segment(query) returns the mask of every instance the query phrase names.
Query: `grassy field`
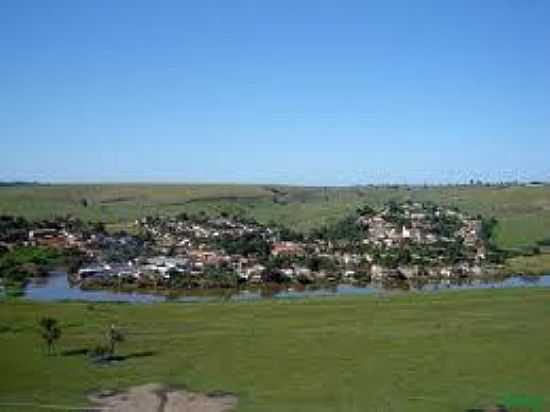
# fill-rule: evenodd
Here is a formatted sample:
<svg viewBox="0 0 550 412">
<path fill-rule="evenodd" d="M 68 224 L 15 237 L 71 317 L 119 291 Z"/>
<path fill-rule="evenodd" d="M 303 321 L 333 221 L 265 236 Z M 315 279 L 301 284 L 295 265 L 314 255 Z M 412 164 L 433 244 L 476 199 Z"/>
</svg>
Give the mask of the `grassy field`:
<svg viewBox="0 0 550 412">
<path fill-rule="evenodd" d="M 524 397 L 544 404 L 542 410 L 550 410 L 550 352 L 547 345 L 550 340 L 550 289 L 517 289 L 363 298 L 335 298 L 237 303 L 134 305 L 124 304 L 47 303 L 43 304 L 20 301 L 0 301 L 0 402 L 34 402 L 42 404 L 85 405 L 87 391 L 102 388 L 124 388 L 130 385 L 153 382 L 182 385 L 197 391 L 226 391 L 238 394 L 240 411 L 423 411 L 461 411 Z M 127 341 L 120 346 L 120 353 L 126 355 L 152 351 L 153 356 L 133 357 L 116 365 L 106 366 L 93 365 L 82 355 L 48 357 L 36 329 L 36 320 L 46 315 L 62 320 L 64 334 L 58 350 L 76 350 L 92 346 L 113 321 L 127 332 Z"/>
<path fill-rule="evenodd" d="M 512 274 L 521 273 L 531 275 L 541 275 L 550 274 L 550 251 L 542 254 L 533 256 L 523 256 L 512 258 L 507 261 L 507 271 Z"/>
<path fill-rule="evenodd" d="M 122 185 L 59 185 L 0 187 L 0 213 L 19 215 L 34 218 L 71 214 L 87 220 L 100 220 L 123 227 L 138 217 L 149 214 L 174 214 L 184 211 L 193 213 L 202 210 L 211 213 L 226 211 L 250 215 L 265 223 L 273 220 L 300 230 L 305 231 L 331 220 L 340 218 L 362 204 L 379 205 L 391 199 L 402 200 L 408 199 L 433 201 L 441 204 L 457 206 L 471 213 L 497 217 L 500 222 L 497 233 L 497 242 L 501 247 L 512 248 L 533 245 L 536 241 L 550 236 L 550 187 L 473 187 L 383 188 L 365 187 L 325 188 L 237 185 L 167 185 L 126 184 Z"/>
</svg>

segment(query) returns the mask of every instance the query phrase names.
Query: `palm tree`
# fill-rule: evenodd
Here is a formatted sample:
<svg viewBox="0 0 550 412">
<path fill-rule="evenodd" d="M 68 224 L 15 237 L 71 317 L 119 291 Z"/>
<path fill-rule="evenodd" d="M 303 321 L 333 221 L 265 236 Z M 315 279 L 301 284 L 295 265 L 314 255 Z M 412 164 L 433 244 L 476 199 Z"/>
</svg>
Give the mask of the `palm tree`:
<svg viewBox="0 0 550 412">
<path fill-rule="evenodd" d="M 122 342 L 126 339 L 125 338 L 122 332 L 115 327 L 115 325 L 111 325 L 111 326 L 106 335 L 110 355 L 113 355 L 115 353 L 116 345 Z"/>
<path fill-rule="evenodd" d="M 55 353 L 55 344 L 57 340 L 61 337 L 61 329 L 56 319 L 48 317 L 44 317 L 39 320 L 39 325 L 41 329 L 41 335 L 47 345 L 48 349 L 48 355 Z"/>
</svg>

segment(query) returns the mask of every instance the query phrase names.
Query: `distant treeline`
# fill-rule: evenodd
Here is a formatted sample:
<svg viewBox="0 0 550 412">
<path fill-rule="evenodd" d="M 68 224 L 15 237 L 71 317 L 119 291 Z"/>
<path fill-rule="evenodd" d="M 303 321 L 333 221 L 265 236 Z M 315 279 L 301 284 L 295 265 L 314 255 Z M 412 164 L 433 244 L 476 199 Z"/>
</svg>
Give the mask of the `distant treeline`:
<svg viewBox="0 0 550 412">
<path fill-rule="evenodd" d="M 42 183 L 36 182 L 18 181 L 8 182 L 4 182 L 0 181 L 0 187 L 22 186 L 31 186 L 42 185 Z"/>
</svg>

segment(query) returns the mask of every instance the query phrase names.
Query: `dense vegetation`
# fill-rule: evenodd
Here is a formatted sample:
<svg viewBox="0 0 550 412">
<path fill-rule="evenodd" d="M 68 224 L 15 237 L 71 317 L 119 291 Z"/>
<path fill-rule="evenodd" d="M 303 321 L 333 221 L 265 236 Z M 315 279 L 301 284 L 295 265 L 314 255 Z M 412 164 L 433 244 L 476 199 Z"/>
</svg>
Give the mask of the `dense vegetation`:
<svg viewBox="0 0 550 412">
<path fill-rule="evenodd" d="M 22 292 L 22 288 L 26 285 L 30 278 L 42 277 L 47 276 L 48 272 L 59 266 L 69 271 L 73 271 L 80 267 L 87 259 L 84 253 L 75 249 L 60 249 L 48 247 L 26 246 L 20 246 L 12 249 L 0 249 L 0 284 L 3 284 L 8 290 L 8 294 L 18 295 Z"/>
<path fill-rule="evenodd" d="M 339 220 L 312 230 L 311 237 L 335 242 L 344 240 L 351 242 L 359 242 L 364 236 L 364 229 L 356 223 L 358 215 L 354 213 Z"/>
<path fill-rule="evenodd" d="M 0 215 L 0 242 L 12 242 L 23 241 L 27 239 L 28 234 L 28 230 L 30 226 L 29 222 L 25 218 L 20 216 L 15 217 L 4 215 Z"/>
<path fill-rule="evenodd" d="M 212 243 L 216 247 L 225 250 L 226 253 L 234 255 L 241 255 L 246 257 L 251 256 L 259 256 L 263 258 L 267 258 L 271 251 L 271 244 L 256 233 L 249 233 L 235 238 L 226 238 L 218 240 Z"/>
<path fill-rule="evenodd" d="M 538 245 L 543 246 L 550 246 L 550 237 L 549 237 L 547 238 L 546 238 L 537 242 Z"/>
<path fill-rule="evenodd" d="M 29 277 L 44 276 L 48 268 L 55 264 L 60 262 L 62 255 L 58 250 L 49 248 L 29 247 L 19 247 L 12 250 L 0 253 L 0 277 L 7 285 L 18 286 L 23 286 Z"/>
</svg>

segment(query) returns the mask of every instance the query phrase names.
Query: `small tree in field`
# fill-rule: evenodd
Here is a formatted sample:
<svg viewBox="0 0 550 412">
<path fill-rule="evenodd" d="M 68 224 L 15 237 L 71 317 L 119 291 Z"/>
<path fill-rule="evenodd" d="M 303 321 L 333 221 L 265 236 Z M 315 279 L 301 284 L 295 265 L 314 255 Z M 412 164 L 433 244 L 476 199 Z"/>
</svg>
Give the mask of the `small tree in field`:
<svg viewBox="0 0 550 412">
<path fill-rule="evenodd" d="M 115 360 L 113 355 L 115 354 L 117 344 L 122 343 L 125 339 L 124 335 L 113 323 L 105 333 L 102 340 L 92 349 L 89 351 L 88 355 L 93 361 L 100 362 L 107 362 L 113 360 Z"/>
<path fill-rule="evenodd" d="M 43 339 L 47 345 L 48 351 L 48 355 L 55 354 L 55 344 L 57 340 L 61 337 L 61 329 L 56 319 L 49 317 L 44 317 L 39 320 L 40 333 Z"/>
<path fill-rule="evenodd" d="M 110 355 L 113 355 L 115 353 L 116 347 L 117 344 L 122 342 L 126 339 L 125 338 L 122 332 L 115 327 L 115 325 L 111 325 L 111 326 L 106 335 L 107 342 L 109 350 Z"/>
</svg>

